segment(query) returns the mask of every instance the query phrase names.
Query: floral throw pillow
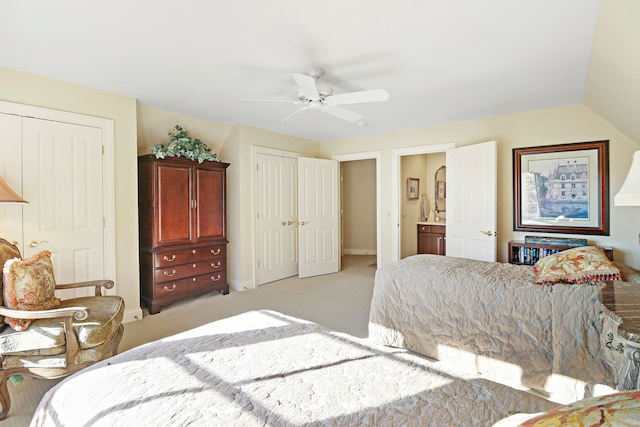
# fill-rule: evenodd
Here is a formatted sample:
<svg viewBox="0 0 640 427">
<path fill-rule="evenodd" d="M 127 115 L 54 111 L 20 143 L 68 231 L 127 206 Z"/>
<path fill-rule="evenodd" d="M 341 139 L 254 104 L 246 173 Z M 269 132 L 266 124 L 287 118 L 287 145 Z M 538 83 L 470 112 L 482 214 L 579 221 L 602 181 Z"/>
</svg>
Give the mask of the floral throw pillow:
<svg viewBox="0 0 640 427">
<path fill-rule="evenodd" d="M 520 425 L 520 427 L 582 426 L 637 426 L 640 419 L 640 390 L 632 391 L 626 391 L 604 396 L 587 398 L 570 404 L 558 407 L 550 411 L 530 419 Z"/>
<path fill-rule="evenodd" d="M 52 309 L 60 306 L 60 300 L 54 296 L 55 286 L 55 281 L 50 251 L 44 250 L 25 260 L 13 259 L 6 262 L 3 269 L 4 295 L 6 306 L 10 308 L 31 311 Z M 6 317 L 4 321 L 17 331 L 25 331 L 32 321 Z"/>
<path fill-rule="evenodd" d="M 608 259 L 603 249 L 595 246 L 584 246 L 563 251 L 540 259 L 534 266 L 534 270 L 536 273 L 536 283 L 543 284 L 566 283 L 584 283 L 601 281 L 618 280 L 621 278 L 619 269 Z"/>
</svg>

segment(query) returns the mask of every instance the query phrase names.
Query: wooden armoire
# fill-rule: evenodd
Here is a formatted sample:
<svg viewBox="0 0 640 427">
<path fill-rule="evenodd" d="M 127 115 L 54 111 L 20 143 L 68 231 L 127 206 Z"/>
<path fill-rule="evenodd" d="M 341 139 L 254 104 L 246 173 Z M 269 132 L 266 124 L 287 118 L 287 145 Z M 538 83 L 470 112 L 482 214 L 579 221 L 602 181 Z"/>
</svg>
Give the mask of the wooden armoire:
<svg viewBox="0 0 640 427">
<path fill-rule="evenodd" d="M 158 313 L 164 305 L 183 298 L 215 290 L 227 295 L 229 291 L 226 274 L 226 173 L 227 163 L 207 161 L 202 163 L 182 158 L 156 159 L 154 155 L 146 155 L 138 157 L 140 271 L 141 299 L 151 314 Z"/>
</svg>

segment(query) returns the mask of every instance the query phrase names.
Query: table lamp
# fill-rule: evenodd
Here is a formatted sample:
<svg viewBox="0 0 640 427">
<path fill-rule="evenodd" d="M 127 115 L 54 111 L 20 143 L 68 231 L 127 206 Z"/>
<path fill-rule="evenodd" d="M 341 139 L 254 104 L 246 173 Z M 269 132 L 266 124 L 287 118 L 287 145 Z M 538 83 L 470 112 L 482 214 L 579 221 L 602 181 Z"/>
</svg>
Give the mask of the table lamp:
<svg viewBox="0 0 640 427">
<path fill-rule="evenodd" d="M 640 151 L 636 151 L 634 154 L 631 166 L 627 176 L 619 192 L 615 195 L 614 202 L 614 206 L 640 206 Z"/>
<path fill-rule="evenodd" d="M 2 177 L 0 175 L 0 203 L 29 203 L 22 198 L 16 193 L 12 190 Z"/>
</svg>

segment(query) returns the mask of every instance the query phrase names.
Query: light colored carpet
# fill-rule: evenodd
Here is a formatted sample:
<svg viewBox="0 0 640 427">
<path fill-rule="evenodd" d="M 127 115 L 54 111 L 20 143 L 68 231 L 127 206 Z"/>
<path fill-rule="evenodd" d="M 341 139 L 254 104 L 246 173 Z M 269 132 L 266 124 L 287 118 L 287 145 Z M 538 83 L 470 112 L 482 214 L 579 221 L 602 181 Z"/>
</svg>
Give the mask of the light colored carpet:
<svg viewBox="0 0 640 427">
<path fill-rule="evenodd" d="M 125 332 L 119 348 L 120 353 L 141 344 L 175 334 L 203 324 L 255 309 L 269 309 L 318 323 L 332 329 L 362 338 L 368 336 L 367 326 L 375 271 L 375 256 L 363 256 L 349 255 L 342 258 L 342 270 L 338 273 L 302 279 L 294 277 L 263 285 L 257 289 L 243 292 L 233 292 L 225 296 L 216 292 L 176 302 L 164 308 L 157 315 L 150 315 L 145 311 L 143 320 L 125 324 Z M 2 422 L 2 427 L 21 427 L 28 426 L 35 408 L 46 391 L 60 380 L 41 380 L 25 377 L 23 382 L 15 385 L 9 384 L 12 405 L 8 418 Z"/>
</svg>

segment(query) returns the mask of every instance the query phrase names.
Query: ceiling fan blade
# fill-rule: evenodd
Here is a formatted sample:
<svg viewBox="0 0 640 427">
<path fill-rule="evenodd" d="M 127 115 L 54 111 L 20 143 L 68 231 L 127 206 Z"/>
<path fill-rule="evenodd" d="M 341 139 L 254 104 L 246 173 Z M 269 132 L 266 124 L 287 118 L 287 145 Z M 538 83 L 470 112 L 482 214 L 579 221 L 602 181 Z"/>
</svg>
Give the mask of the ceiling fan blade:
<svg viewBox="0 0 640 427">
<path fill-rule="evenodd" d="M 373 102 L 385 101 L 389 99 L 389 95 L 387 91 L 383 89 L 376 89 L 374 90 L 368 90 L 335 95 L 329 96 L 324 99 L 324 102 L 331 105 L 340 105 L 360 103 Z"/>
<path fill-rule="evenodd" d="M 321 110 L 329 114 L 341 119 L 351 122 L 356 122 L 362 119 L 363 116 L 341 107 L 335 106 L 327 106 Z"/>
<path fill-rule="evenodd" d="M 314 101 L 319 101 L 320 97 L 316 84 L 316 80 L 311 76 L 297 73 L 293 73 L 292 76 L 298 86 L 301 93 L 309 100 Z"/>
<path fill-rule="evenodd" d="M 239 101 L 248 102 L 278 102 L 296 104 L 301 104 L 304 102 L 300 101 L 288 100 L 268 99 L 242 99 Z"/>
<path fill-rule="evenodd" d="M 293 116 L 302 111 L 310 109 L 310 108 L 305 106 L 295 111 L 287 116 L 281 120 L 283 122 L 289 119 Z"/>
</svg>

